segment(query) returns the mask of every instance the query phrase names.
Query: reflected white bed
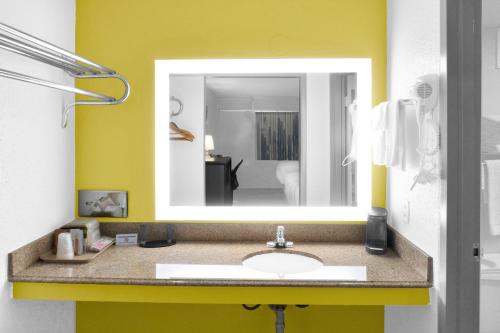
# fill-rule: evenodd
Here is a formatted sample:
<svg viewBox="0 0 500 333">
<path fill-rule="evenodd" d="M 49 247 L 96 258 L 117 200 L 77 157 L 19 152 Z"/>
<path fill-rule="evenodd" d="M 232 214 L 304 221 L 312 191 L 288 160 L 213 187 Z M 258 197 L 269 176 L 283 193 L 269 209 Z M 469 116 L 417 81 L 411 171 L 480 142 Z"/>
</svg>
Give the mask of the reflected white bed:
<svg viewBox="0 0 500 333">
<path fill-rule="evenodd" d="M 286 198 L 289 205 L 294 206 L 298 206 L 300 202 L 299 203 L 300 188 L 300 184 L 299 161 L 283 161 L 279 162 L 276 168 L 276 176 L 278 180 L 283 186 L 284 193 Z"/>
</svg>

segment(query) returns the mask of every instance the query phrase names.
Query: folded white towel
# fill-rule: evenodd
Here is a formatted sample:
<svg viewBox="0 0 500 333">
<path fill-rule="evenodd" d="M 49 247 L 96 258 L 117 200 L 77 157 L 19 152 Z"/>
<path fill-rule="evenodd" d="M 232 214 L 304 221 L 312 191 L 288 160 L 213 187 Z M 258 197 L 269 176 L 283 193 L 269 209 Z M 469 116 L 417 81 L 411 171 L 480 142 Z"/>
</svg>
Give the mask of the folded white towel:
<svg viewBox="0 0 500 333">
<path fill-rule="evenodd" d="M 357 100 L 354 100 L 348 107 L 348 111 L 350 115 L 352 132 L 351 137 L 351 145 L 349 154 L 344 158 L 342 162 L 342 166 L 344 167 L 352 163 L 357 160 L 358 130 L 358 111 Z"/>
<path fill-rule="evenodd" d="M 487 193 L 488 219 L 490 227 L 490 231 L 492 235 L 500 235 L 500 168 L 500 160 L 485 160 L 486 168 L 486 178 Z"/>
<path fill-rule="evenodd" d="M 388 102 L 384 102 L 377 105 L 372 111 L 372 155 L 373 163 L 377 165 L 386 165 L 386 145 L 387 123 L 387 112 Z"/>
<path fill-rule="evenodd" d="M 403 119 L 400 115 L 399 101 L 384 102 L 376 106 L 372 112 L 373 144 L 372 154 L 373 156 L 373 163 L 377 165 L 382 165 L 392 167 L 402 164 L 403 149 L 404 145 L 403 128 L 404 124 L 402 124 Z"/>
<path fill-rule="evenodd" d="M 402 161 L 403 144 L 402 127 L 404 126 L 401 122 L 400 111 L 399 104 L 400 106 L 399 100 L 394 102 L 390 102 L 387 108 L 387 124 L 386 147 L 386 164 L 388 167 L 401 165 Z"/>
</svg>

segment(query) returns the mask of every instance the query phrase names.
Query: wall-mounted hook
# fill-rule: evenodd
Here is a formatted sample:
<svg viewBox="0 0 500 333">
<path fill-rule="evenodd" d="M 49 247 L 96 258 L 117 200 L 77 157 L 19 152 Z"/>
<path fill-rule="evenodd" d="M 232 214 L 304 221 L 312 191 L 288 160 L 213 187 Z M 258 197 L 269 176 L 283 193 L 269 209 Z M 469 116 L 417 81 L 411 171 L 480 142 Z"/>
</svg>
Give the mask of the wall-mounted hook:
<svg viewBox="0 0 500 333">
<path fill-rule="evenodd" d="M 171 95 L 170 100 L 175 102 L 179 104 L 179 109 L 176 111 L 175 112 L 171 110 L 170 112 L 170 116 L 177 116 L 181 114 L 183 110 L 183 104 L 181 100 Z"/>
</svg>

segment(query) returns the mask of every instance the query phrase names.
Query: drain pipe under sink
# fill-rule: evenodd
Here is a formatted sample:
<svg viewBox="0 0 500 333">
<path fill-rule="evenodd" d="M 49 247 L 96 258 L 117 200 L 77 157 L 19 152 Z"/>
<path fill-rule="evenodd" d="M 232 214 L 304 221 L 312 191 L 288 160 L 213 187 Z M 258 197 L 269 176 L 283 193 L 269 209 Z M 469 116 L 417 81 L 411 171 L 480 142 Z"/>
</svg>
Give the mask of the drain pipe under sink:
<svg viewBox="0 0 500 333">
<path fill-rule="evenodd" d="M 272 304 L 274 305 L 269 305 L 269 307 L 274 313 L 275 311 L 276 318 L 275 325 L 276 333 L 284 333 L 285 331 L 285 316 L 284 312 L 286 308 L 286 305 L 276 305 Z"/>
<path fill-rule="evenodd" d="M 276 315 L 275 328 L 275 332 L 278 333 L 284 333 L 285 331 L 285 314 L 284 312 L 287 306 L 287 305 L 274 304 L 270 304 L 269 307 L 275 314 Z M 245 309 L 249 311 L 253 311 L 259 308 L 262 305 L 258 304 L 252 305 L 242 304 L 242 305 Z M 302 309 L 307 307 L 310 305 L 301 304 L 297 304 L 296 307 Z"/>
</svg>

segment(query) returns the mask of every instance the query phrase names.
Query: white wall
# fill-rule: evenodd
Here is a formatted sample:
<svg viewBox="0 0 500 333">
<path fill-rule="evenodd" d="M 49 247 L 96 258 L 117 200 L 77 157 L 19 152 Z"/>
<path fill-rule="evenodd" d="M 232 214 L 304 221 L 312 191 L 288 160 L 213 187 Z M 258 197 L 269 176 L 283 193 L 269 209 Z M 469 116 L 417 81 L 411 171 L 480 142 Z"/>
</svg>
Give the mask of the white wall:
<svg viewBox="0 0 500 333">
<path fill-rule="evenodd" d="M 481 148 L 483 153 L 498 153 L 500 149 L 500 94 L 498 93 L 500 85 L 500 69 L 496 69 L 497 45 L 497 30 L 500 25 L 500 17 L 495 21 L 489 20 L 494 26 L 483 27 L 482 34 L 482 132 L 482 139 Z M 489 223 L 487 216 L 487 205 L 483 204 L 481 215 L 481 242 L 485 253 L 500 252 L 500 236 L 495 236 L 491 235 Z M 485 2 L 483 5 L 483 12 L 490 11 L 496 8 L 491 8 L 491 2 Z"/>
<path fill-rule="evenodd" d="M 498 87 L 500 87 L 500 69 L 496 69 L 497 61 L 497 31 L 500 27 L 500 21 L 496 27 L 484 27 L 482 31 L 482 114 L 485 116 L 489 116 L 500 117 L 500 95 L 498 92 Z"/>
<path fill-rule="evenodd" d="M 205 203 L 205 174 L 204 151 L 204 118 L 203 111 L 205 107 L 204 77 L 202 75 L 184 76 L 183 75 L 170 77 L 170 95 L 174 96 L 182 101 L 184 106 L 183 111 L 180 115 L 171 118 L 180 128 L 188 130 L 193 134 L 195 138 L 193 142 L 185 141 L 170 141 L 170 191 L 171 205 L 186 205 L 203 206 Z"/>
<path fill-rule="evenodd" d="M 205 134 L 215 136 L 217 131 L 217 126 L 219 119 L 220 111 L 219 113 L 217 102 L 217 96 L 209 89 L 205 89 L 205 104 L 206 108 L 205 121 Z"/>
<path fill-rule="evenodd" d="M 388 23 L 388 95 L 389 99 L 407 98 L 409 88 L 418 76 L 431 73 L 439 73 L 440 49 L 440 2 L 435 0 L 388 0 Z M 440 183 L 436 182 L 429 185 L 417 185 L 413 191 L 409 190 L 418 166 L 418 156 L 415 151 L 417 134 L 414 110 L 405 112 L 407 141 L 406 150 L 406 164 L 403 170 L 395 168 L 388 169 L 387 202 L 390 224 L 418 246 L 434 258 L 434 278 L 438 277 L 438 263 Z M 423 332 L 430 333 L 437 332 L 437 296 L 435 288 L 431 293 L 431 307 L 386 307 L 386 333 L 419 333 Z M 409 203 L 410 209 L 409 224 L 403 216 L 403 204 L 406 199 Z M 439 115 L 437 108 L 434 114 Z"/>
<path fill-rule="evenodd" d="M 10 299 L 11 285 L 7 281 L 7 253 L 49 232 L 74 217 L 74 136 L 73 113 L 68 128 L 64 130 L 60 127 L 62 106 L 74 99 L 71 95 L 46 88 L 6 79 L 0 77 L 0 250 L 0 332 L 73 332 L 75 328 L 75 306 L 73 302 L 37 301 L 14 300 Z M 0 0 L 0 21 L 47 40 L 70 50 L 74 49 L 75 0 Z M 0 67 L 69 84 L 73 81 L 61 71 L 6 52 L 0 52 Z"/>
<path fill-rule="evenodd" d="M 500 84 L 500 69 L 497 68 L 497 31 L 500 26 L 500 1 L 496 0 L 483 0 L 482 17 L 483 21 L 482 38 L 482 132 L 481 150 L 485 153 L 498 153 L 500 149 L 500 96 L 499 92 Z M 480 331 L 485 333 L 490 332 L 492 333 L 497 332 L 500 324 L 500 319 L 498 315 L 500 304 L 500 289 L 498 281 L 487 279 L 481 279 L 480 284 Z M 485 254 L 492 253 L 500 253 L 500 236 L 492 235 L 490 229 L 488 214 L 488 195 L 482 197 L 480 234 L 481 240 L 481 245 Z M 493 202 L 493 205 L 498 204 Z"/>
<path fill-rule="evenodd" d="M 307 74 L 307 92 L 306 101 L 307 105 L 306 124 L 306 133 L 307 137 L 306 148 L 306 163 L 307 167 L 306 172 L 306 194 L 307 206 L 330 206 L 330 158 L 331 154 L 330 145 L 330 74 L 326 73 L 316 73 L 314 74 Z"/>
</svg>

